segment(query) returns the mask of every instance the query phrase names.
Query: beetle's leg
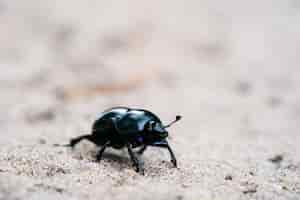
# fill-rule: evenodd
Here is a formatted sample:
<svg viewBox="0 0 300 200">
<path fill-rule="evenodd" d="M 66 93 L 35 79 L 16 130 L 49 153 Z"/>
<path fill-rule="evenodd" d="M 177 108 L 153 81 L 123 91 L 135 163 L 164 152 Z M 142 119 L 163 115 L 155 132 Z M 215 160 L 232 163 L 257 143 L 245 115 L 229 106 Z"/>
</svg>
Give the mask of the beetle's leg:
<svg viewBox="0 0 300 200">
<path fill-rule="evenodd" d="M 173 162 L 174 167 L 177 167 L 177 161 L 175 156 L 172 150 L 167 141 L 161 141 L 163 142 L 159 142 L 152 144 L 151 145 L 153 146 L 165 148 L 167 148 L 170 154 L 171 160 L 172 164 Z"/>
<path fill-rule="evenodd" d="M 102 155 L 104 152 L 106 148 L 110 143 L 110 141 L 107 142 L 103 145 L 99 151 L 96 156 L 96 160 L 100 162 L 102 157 Z"/>
<path fill-rule="evenodd" d="M 93 142 L 93 140 L 92 135 L 85 135 L 81 136 L 74 138 L 70 140 L 70 144 L 68 146 L 72 147 L 73 148 L 76 144 L 80 142 L 81 140 L 86 139 L 92 142 Z"/>
<path fill-rule="evenodd" d="M 171 162 L 173 163 L 174 167 L 177 167 L 177 160 L 170 146 L 168 145 L 170 144 L 167 144 L 167 148 L 170 154 L 171 158 Z"/>
<path fill-rule="evenodd" d="M 127 146 L 128 152 L 133 163 L 133 165 L 136 169 L 136 172 L 141 172 L 139 173 L 144 174 L 144 170 L 142 164 L 137 157 L 133 151 L 132 148 L 131 144 L 127 144 Z"/>
<path fill-rule="evenodd" d="M 137 154 L 141 155 L 141 154 L 145 153 L 144 152 L 147 148 L 147 146 L 145 145 L 137 151 Z"/>
</svg>

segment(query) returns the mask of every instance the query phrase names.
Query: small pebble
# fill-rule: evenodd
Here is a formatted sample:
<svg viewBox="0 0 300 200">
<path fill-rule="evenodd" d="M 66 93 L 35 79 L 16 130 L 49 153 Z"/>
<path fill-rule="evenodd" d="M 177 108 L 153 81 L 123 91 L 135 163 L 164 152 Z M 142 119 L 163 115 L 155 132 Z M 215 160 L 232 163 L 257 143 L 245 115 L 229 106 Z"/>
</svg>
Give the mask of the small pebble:
<svg viewBox="0 0 300 200">
<path fill-rule="evenodd" d="M 248 181 L 244 183 L 243 182 L 244 187 L 243 191 L 242 189 L 243 194 L 247 194 L 256 193 L 257 191 L 258 185 L 254 183 L 249 183 Z"/>
<path fill-rule="evenodd" d="M 283 156 L 279 154 L 277 155 L 275 155 L 275 156 L 268 159 L 270 162 L 275 163 L 281 163 L 279 162 L 283 161 Z"/>
<path fill-rule="evenodd" d="M 283 103 L 281 98 L 280 97 L 272 96 L 273 97 L 269 97 L 267 101 L 268 105 L 273 108 L 275 108 L 279 106 Z"/>
<path fill-rule="evenodd" d="M 286 186 L 282 186 L 283 191 L 284 190 L 288 190 L 288 188 Z"/>
<path fill-rule="evenodd" d="M 183 200 L 184 197 L 181 195 L 177 195 L 176 198 L 176 200 Z"/>
<path fill-rule="evenodd" d="M 249 82 L 245 81 L 238 81 L 236 85 L 236 91 L 241 95 L 248 95 L 250 94 L 252 90 L 252 86 Z"/>
<path fill-rule="evenodd" d="M 226 175 L 225 178 L 225 180 L 233 180 L 233 177 L 230 175 Z"/>
<path fill-rule="evenodd" d="M 46 140 L 41 138 L 41 139 L 38 140 L 38 143 L 41 144 L 46 144 Z"/>
</svg>

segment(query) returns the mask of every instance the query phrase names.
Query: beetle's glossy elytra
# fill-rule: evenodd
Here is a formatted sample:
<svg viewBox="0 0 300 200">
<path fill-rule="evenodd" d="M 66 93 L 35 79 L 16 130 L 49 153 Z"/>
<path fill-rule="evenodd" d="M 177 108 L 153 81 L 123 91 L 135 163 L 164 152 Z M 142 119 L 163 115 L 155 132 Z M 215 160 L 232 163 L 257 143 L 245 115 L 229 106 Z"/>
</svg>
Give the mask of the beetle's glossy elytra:
<svg viewBox="0 0 300 200">
<path fill-rule="evenodd" d="M 116 149 L 120 149 L 126 147 L 135 168 L 137 172 L 145 173 L 136 153 L 141 154 L 146 150 L 147 146 L 154 146 L 168 149 L 171 157 L 171 161 L 176 168 L 177 165 L 176 158 L 166 139 L 168 136 L 167 128 L 182 118 L 176 115 L 176 119 L 168 125 L 164 126 L 161 121 L 156 115 L 149 111 L 141 109 L 134 109 L 126 107 L 115 107 L 104 111 L 94 123 L 92 126 L 92 134 L 80 136 L 71 140 L 69 146 L 74 147 L 79 142 L 84 139 L 86 139 L 101 147 L 97 155 L 97 160 L 100 161 L 103 153 L 108 146 Z M 141 147 L 138 151 L 134 153 L 133 148 Z"/>
</svg>

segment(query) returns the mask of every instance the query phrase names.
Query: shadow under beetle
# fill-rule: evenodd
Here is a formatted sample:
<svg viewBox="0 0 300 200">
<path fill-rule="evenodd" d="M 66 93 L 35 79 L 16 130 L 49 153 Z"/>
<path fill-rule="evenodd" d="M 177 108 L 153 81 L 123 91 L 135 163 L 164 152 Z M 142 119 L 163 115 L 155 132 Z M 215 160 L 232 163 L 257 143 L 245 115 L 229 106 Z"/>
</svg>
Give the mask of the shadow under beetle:
<svg viewBox="0 0 300 200">
<path fill-rule="evenodd" d="M 159 147 L 168 149 L 171 157 L 171 161 L 176 168 L 177 166 L 177 162 L 174 154 L 166 139 L 168 137 L 168 133 L 166 129 L 176 122 L 181 119 L 181 116 L 176 116 L 176 119 L 168 125 L 163 125 L 160 119 L 156 115 L 149 111 L 141 109 L 133 109 L 126 107 L 115 107 L 104 111 L 92 126 L 92 134 L 88 135 L 84 135 L 71 139 L 69 146 L 73 148 L 78 143 L 82 140 L 86 139 L 101 147 L 96 157 L 97 161 L 100 161 L 103 153 L 107 147 L 111 147 L 115 149 L 120 149 L 126 147 L 135 168 L 137 172 L 144 174 L 144 170 L 141 163 L 137 157 L 136 153 L 141 155 L 146 149 L 149 146 Z M 140 147 L 138 151 L 134 153 L 133 149 L 139 147 Z"/>
</svg>

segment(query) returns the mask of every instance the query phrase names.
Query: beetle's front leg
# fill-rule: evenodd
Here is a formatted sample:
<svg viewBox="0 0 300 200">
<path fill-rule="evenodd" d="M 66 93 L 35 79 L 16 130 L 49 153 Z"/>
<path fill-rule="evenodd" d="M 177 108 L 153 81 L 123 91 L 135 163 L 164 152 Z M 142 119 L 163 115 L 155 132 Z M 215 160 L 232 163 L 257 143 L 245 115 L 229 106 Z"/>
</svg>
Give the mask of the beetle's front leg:
<svg viewBox="0 0 300 200">
<path fill-rule="evenodd" d="M 153 144 L 150 144 L 153 146 L 165 148 L 167 148 L 170 154 L 171 160 L 172 164 L 173 162 L 174 167 L 177 167 L 177 160 L 171 148 L 166 140 L 158 142 L 157 142 Z"/>
<path fill-rule="evenodd" d="M 144 174 L 144 170 L 142 164 L 139 160 L 137 156 L 135 154 L 132 149 L 132 145 L 131 144 L 127 144 L 127 146 L 128 152 L 135 168 L 136 168 L 136 172 L 138 172 L 142 174 L 143 176 Z"/>
<path fill-rule="evenodd" d="M 91 135 L 83 135 L 78 137 L 77 137 L 70 140 L 70 144 L 66 145 L 67 146 L 71 146 L 69 147 L 74 148 L 75 145 L 80 142 L 80 141 L 85 139 L 90 141 L 93 142 L 93 136 Z"/>
<path fill-rule="evenodd" d="M 99 151 L 96 156 L 96 160 L 99 162 L 100 162 L 102 158 L 102 154 L 103 154 L 106 148 L 110 143 L 110 141 L 107 142 L 103 145 Z"/>
<path fill-rule="evenodd" d="M 170 146 L 169 145 L 168 143 L 167 146 L 166 146 L 170 154 L 171 158 L 171 162 L 173 163 L 174 167 L 178 168 L 177 167 L 177 160 Z"/>
<path fill-rule="evenodd" d="M 145 145 L 137 151 L 137 154 L 142 155 L 147 148 L 147 146 Z"/>
</svg>

